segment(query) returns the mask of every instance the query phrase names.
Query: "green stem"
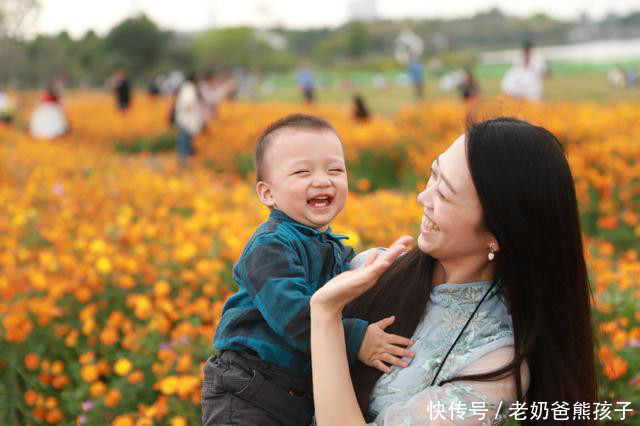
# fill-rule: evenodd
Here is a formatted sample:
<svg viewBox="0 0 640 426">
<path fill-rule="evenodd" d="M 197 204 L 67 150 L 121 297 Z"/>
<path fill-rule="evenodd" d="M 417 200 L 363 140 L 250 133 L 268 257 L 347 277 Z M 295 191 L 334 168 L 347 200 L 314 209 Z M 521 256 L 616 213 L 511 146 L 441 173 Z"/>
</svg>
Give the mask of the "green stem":
<svg viewBox="0 0 640 426">
<path fill-rule="evenodd" d="M 13 350 L 9 350 L 9 363 L 7 373 L 8 377 L 7 402 L 7 406 L 9 422 L 10 425 L 18 425 L 17 405 L 16 396 L 21 394 L 18 388 L 18 384 L 16 372 L 17 372 L 17 353 Z"/>
</svg>

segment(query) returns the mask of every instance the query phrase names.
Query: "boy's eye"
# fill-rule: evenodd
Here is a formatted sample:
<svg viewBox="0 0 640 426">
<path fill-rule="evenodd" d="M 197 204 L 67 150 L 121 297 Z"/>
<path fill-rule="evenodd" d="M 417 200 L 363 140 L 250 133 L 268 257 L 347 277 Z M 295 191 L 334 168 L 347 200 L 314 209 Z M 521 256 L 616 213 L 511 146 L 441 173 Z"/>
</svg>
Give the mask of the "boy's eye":
<svg viewBox="0 0 640 426">
<path fill-rule="evenodd" d="M 335 172 L 344 172 L 344 170 L 340 168 L 333 168 L 335 169 L 330 169 L 330 171 Z"/>
<path fill-rule="evenodd" d="M 306 173 L 310 172 L 307 170 L 299 170 L 297 171 L 296 171 L 292 174 L 300 174 Z"/>
</svg>

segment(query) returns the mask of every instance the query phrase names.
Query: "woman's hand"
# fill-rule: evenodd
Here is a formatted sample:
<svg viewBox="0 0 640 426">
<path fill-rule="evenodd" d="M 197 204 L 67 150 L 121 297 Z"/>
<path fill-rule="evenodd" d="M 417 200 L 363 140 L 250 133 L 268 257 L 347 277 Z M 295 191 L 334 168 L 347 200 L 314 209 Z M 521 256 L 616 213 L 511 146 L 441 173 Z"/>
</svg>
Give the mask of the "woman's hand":
<svg viewBox="0 0 640 426">
<path fill-rule="evenodd" d="M 332 314 L 340 314 L 346 305 L 367 290 L 372 287 L 384 270 L 399 256 L 408 249 L 413 241 L 413 237 L 403 236 L 394 242 L 386 252 L 375 251 L 370 255 L 362 266 L 357 269 L 345 272 L 336 276 L 315 292 L 311 299 L 310 304 L 312 312 Z"/>
</svg>

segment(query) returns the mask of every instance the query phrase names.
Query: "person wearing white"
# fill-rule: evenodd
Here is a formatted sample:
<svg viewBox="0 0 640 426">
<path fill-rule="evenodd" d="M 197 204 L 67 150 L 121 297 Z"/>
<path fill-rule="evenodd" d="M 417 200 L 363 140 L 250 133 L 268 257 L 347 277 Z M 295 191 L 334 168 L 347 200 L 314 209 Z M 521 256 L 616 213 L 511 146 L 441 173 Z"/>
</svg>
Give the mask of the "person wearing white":
<svg viewBox="0 0 640 426">
<path fill-rule="evenodd" d="M 502 91 L 506 94 L 513 97 L 533 101 L 542 101 L 544 93 L 544 79 L 546 78 L 548 70 L 545 60 L 539 55 L 532 52 L 532 46 L 530 42 L 525 42 L 523 46 L 523 53 L 521 57 L 517 59 L 505 75 L 501 83 Z"/>
<path fill-rule="evenodd" d="M 30 133 L 34 138 L 41 139 L 54 139 L 63 135 L 68 132 L 69 128 L 65 114 L 58 97 L 54 90 L 50 87 L 44 94 L 40 104 L 37 106 L 32 115 L 29 124 Z"/>
<path fill-rule="evenodd" d="M 185 167 L 188 156 L 196 154 L 193 145 L 193 137 L 199 133 L 203 126 L 204 122 L 198 90 L 196 84 L 196 77 L 192 73 L 181 85 L 176 99 L 175 110 L 175 119 L 178 129 L 177 151 L 181 167 Z"/>
</svg>

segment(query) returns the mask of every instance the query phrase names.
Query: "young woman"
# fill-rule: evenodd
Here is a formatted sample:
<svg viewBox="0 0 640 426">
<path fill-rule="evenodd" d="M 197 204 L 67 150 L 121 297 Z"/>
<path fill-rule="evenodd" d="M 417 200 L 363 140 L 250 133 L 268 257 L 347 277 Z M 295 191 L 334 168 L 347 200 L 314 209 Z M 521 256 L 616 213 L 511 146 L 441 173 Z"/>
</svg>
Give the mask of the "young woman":
<svg viewBox="0 0 640 426">
<path fill-rule="evenodd" d="M 508 419 L 510 403 L 526 403 L 523 424 L 531 424 L 546 417 L 546 423 L 591 424 L 590 419 L 573 419 L 574 405 L 594 403 L 596 396 L 589 285 L 583 250 L 573 178 L 559 142 L 549 131 L 520 120 L 501 117 L 473 125 L 434 161 L 426 189 L 417 198 L 424 210 L 416 248 L 397 258 L 411 241 L 402 237 L 385 253 L 374 252 L 361 268 L 337 276 L 314 295 L 311 301 L 312 331 L 311 339 L 314 395 L 318 425 L 364 425 L 367 420 L 378 426 L 426 424 L 501 424 Z M 349 371 L 340 319 L 345 307 L 349 315 L 373 321 L 393 314 L 398 318 L 387 331 L 412 337 L 415 357 L 405 369 L 392 368 L 392 372 L 384 376 L 360 365 Z M 567 407 L 569 420 L 554 420 L 558 408 Z"/>
</svg>

